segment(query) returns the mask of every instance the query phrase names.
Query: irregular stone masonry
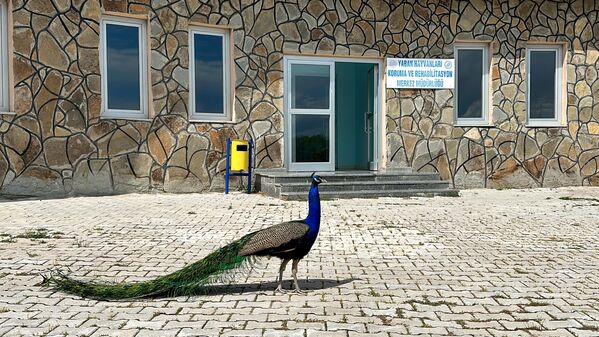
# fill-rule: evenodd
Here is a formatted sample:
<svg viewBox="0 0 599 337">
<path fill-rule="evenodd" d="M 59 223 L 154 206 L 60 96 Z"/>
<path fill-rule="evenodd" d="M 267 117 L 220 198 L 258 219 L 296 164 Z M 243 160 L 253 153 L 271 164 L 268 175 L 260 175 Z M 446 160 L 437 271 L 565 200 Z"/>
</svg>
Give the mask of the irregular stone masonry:
<svg viewBox="0 0 599 337">
<path fill-rule="evenodd" d="M 599 84 L 597 80 L 599 21 L 599 2 L 580 0 L 561 2 L 545 0 L 525 1 L 375 1 L 325 0 L 303 1 L 93 0 L 64 0 L 42 1 L 12 0 L 14 95 L 15 116 L 4 115 L 0 124 L 0 178 L 3 194 L 30 194 L 115 193 L 139 191 L 199 191 L 222 186 L 225 139 L 229 136 L 256 140 L 256 166 L 263 168 L 283 166 L 283 57 L 284 53 L 325 54 L 383 57 L 432 58 L 453 57 L 453 43 L 465 40 L 492 40 L 492 128 L 453 127 L 453 90 L 386 90 L 386 162 L 389 167 L 411 167 L 418 171 L 437 171 L 457 187 L 520 187 L 599 184 Z M 149 15 L 152 106 L 155 115 L 146 121 L 100 119 L 99 21 L 103 11 Z M 233 27 L 235 78 L 234 124 L 190 123 L 188 117 L 188 30 L 190 21 Z M 527 128 L 524 123 L 526 114 L 525 51 L 527 41 L 567 41 L 567 123 L 565 128 Z"/>
<path fill-rule="evenodd" d="M 239 276 L 232 285 L 215 287 L 209 295 L 119 302 L 100 302 L 67 295 L 36 286 L 41 279 L 39 274 L 55 267 L 68 268 L 74 276 L 108 281 L 143 280 L 171 272 L 252 231 L 275 223 L 305 217 L 306 202 L 287 202 L 258 195 L 209 193 L 184 195 L 162 194 L 132 194 L 113 196 L 3 202 L 0 213 L 0 336 L 170 336 L 387 336 L 597 336 L 599 332 L 599 225 L 599 190 L 588 187 L 552 189 L 500 190 L 464 190 L 460 198 L 390 198 L 323 201 L 322 229 L 312 250 L 299 266 L 300 285 L 310 291 L 307 295 L 273 294 L 279 259 L 263 260 L 249 277 Z M 285 288 L 291 288 L 291 266 L 285 272 Z M 26 233 L 44 233 L 38 240 Z"/>
</svg>

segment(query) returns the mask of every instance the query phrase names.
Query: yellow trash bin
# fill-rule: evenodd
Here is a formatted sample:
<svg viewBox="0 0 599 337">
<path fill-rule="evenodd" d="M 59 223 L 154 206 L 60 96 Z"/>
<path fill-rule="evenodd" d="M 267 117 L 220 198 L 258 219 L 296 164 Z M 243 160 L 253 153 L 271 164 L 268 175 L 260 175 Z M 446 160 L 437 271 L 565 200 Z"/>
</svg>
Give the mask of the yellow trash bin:
<svg viewBox="0 0 599 337">
<path fill-rule="evenodd" d="M 231 140 L 231 155 L 230 170 L 236 172 L 249 172 L 249 144 L 247 140 Z"/>
</svg>

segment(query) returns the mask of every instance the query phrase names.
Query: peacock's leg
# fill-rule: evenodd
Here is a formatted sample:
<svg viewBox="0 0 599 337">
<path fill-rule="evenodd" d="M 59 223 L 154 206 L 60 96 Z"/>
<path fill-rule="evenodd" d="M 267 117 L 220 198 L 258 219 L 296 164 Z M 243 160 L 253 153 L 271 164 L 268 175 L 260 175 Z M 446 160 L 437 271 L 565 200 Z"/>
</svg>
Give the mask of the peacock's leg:
<svg viewBox="0 0 599 337">
<path fill-rule="evenodd" d="M 298 262 L 299 264 L 300 259 L 294 259 L 292 265 L 292 274 L 294 281 L 294 288 L 295 286 L 294 292 L 299 293 L 306 293 L 300 289 L 297 278 Z"/>
<path fill-rule="evenodd" d="M 280 292 L 284 293 L 285 291 L 283 288 L 283 273 L 286 267 L 286 266 L 290 260 L 291 259 L 284 259 L 281 264 L 279 271 L 278 282 L 278 286 L 275 291 L 276 292 Z"/>
</svg>

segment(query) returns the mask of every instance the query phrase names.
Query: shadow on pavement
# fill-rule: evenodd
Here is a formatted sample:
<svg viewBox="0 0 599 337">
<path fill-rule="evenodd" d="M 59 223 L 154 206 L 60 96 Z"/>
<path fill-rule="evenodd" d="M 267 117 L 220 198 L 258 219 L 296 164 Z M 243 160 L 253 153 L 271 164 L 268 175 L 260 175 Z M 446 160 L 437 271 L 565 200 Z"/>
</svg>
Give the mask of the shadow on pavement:
<svg viewBox="0 0 599 337">
<path fill-rule="evenodd" d="M 202 287 L 195 292 L 187 295 L 190 296 L 214 295 L 238 294 L 260 292 L 274 292 L 278 285 L 278 282 L 265 282 L 261 283 L 247 283 L 241 284 L 235 283 L 227 285 L 215 285 Z M 348 278 L 343 280 L 325 279 L 298 280 L 300 288 L 305 291 L 311 291 L 332 288 L 342 285 L 344 285 L 360 279 L 358 278 Z M 293 284 L 291 280 L 284 280 L 283 287 L 287 290 L 293 289 Z M 151 297 L 156 299 L 168 297 L 168 294 Z"/>
</svg>

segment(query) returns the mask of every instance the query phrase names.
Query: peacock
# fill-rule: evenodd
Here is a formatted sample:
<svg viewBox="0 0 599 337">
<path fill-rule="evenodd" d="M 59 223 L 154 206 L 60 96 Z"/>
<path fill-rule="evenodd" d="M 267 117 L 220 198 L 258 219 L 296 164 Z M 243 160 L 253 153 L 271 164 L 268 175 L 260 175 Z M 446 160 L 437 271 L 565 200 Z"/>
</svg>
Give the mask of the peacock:
<svg viewBox="0 0 599 337">
<path fill-rule="evenodd" d="M 307 217 L 303 220 L 285 222 L 250 233 L 235 241 L 218 249 L 202 259 L 170 274 L 150 280 L 131 283 L 105 283 L 77 280 L 59 271 L 51 272 L 47 275 L 42 275 L 43 280 L 41 284 L 68 293 L 100 300 L 120 300 L 160 296 L 180 296 L 197 294 L 206 291 L 208 285 L 224 279 L 247 266 L 251 266 L 257 257 L 277 257 L 282 260 L 277 278 L 278 286 L 274 291 L 284 293 L 290 291 L 302 293 L 297 278 L 298 264 L 302 258 L 306 256 L 315 242 L 319 232 L 321 214 L 320 199 L 318 185 L 326 181 L 318 175 L 312 173 L 308 201 L 309 208 Z M 283 274 L 287 265 L 291 260 L 294 290 L 284 290 L 283 285 Z"/>
</svg>

